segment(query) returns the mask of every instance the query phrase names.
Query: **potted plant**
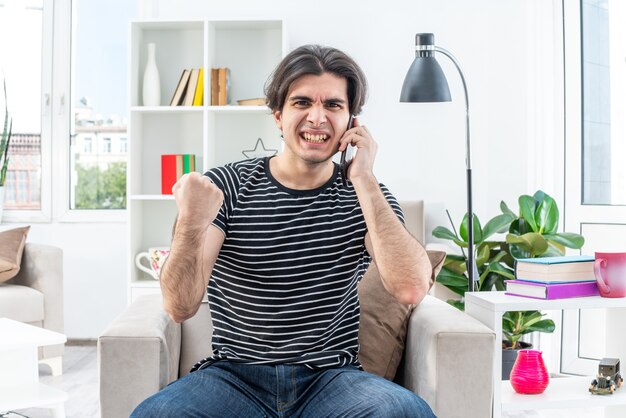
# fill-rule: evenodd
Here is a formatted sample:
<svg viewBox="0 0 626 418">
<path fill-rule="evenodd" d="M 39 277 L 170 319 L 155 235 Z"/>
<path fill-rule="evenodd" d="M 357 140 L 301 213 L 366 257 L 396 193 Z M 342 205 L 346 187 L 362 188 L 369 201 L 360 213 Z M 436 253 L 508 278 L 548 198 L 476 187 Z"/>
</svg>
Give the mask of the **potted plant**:
<svg viewBox="0 0 626 418">
<path fill-rule="evenodd" d="M 474 214 L 474 237 L 476 266 L 479 274 L 477 291 L 506 290 L 504 280 L 515 278 L 514 271 L 514 259 L 565 255 L 565 248 L 580 249 L 584 243 L 584 238 L 578 234 L 558 232 L 559 211 L 554 199 L 542 191 L 537 191 L 533 196 L 523 195 L 518 198 L 519 210 L 516 214 L 502 200 L 500 207 L 502 213 L 490 219 L 483 228 L 478 218 Z M 458 294 L 461 299 L 449 299 L 449 303 L 462 310 L 464 309 L 463 297 L 468 288 L 468 281 L 465 250 L 467 246 L 467 215 L 465 215 L 460 225 L 458 234 L 452 222 L 452 230 L 442 226 L 437 227 L 432 231 L 435 237 L 451 241 L 461 249 L 462 255 L 448 254 L 436 281 Z M 555 327 L 553 320 L 544 319 L 540 311 L 521 311 L 519 312 L 506 312 L 503 316 L 503 379 L 508 379 L 505 360 L 514 363 L 519 348 L 529 348 L 519 339 L 524 335 L 534 331 L 552 333 Z M 507 232 L 504 240 L 493 239 L 494 234 Z"/>
<path fill-rule="evenodd" d="M 539 332 L 552 333 L 555 328 L 554 322 L 550 319 L 543 319 L 544 314 L 538 311 L 508 311 L 503 316 L 502 326 L 504 339 L 502 346 L 502 380 L 508 380 L 513 366 L 517 357 L 517 353 L 519 349 L 531 348 L 532 344 L 519 340 L 524 335 L 533 332 Z"/>
<path fill-rule="evenodd" d="M 0 220 L 1 222 L 4 199 L 4 188 L 8 166 L 9 157 L 8 156 L 8 151 L 10 143 L 12 131 L 12 121 L 9 117 L 7 101 L 6 84 L 6 80 L 4 80 L 3 85 L 4 89 L 5 111 L 5 116 L 4 118 L 2 135 L 0 138 Z"/>
</svg>

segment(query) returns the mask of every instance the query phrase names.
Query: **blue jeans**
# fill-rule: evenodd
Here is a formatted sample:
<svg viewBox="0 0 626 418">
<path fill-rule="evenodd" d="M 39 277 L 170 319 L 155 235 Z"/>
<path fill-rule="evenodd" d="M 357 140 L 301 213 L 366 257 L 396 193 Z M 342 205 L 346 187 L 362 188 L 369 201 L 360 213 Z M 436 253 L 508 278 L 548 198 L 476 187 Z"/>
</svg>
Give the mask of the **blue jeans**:
<svg viewBox="0 0 626 418">
<path fill-rule="evenodd" d="M 132 414 L 131 418 L 150 417 L 217 417 L 221 418 L 232 417 L 240 418 L 259 417 L 300 417 L 304 418 L 337 417 L 392 417 L 405 418 L 412 417 L 429 418 L 435 416 L 427 403 L 410 391 L 380 377 L 360 370 L 353 366 L 317 370 L 313 370 L 301 365 L 253 365 L 218 361 L 210 366 L 184 376 L 142 402 Z"/>
</svg>

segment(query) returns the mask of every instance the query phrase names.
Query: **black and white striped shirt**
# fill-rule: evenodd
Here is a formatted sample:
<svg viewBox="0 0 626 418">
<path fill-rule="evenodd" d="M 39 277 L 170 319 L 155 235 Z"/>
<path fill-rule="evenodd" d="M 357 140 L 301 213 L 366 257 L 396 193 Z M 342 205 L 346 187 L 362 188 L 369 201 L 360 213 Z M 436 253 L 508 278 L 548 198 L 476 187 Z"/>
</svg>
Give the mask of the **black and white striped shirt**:
<svg viewBox="0 0 626 418">
<path fill-rule="evenodd" d="M 311 190 L 295 190 L 287 188 L 274 179 L 269 170 L 269 157 L 232 163 L 205 173 L 224 193 L 224 202 L 213 224 L 224 232 L 225 239 L 213 269 L 208 288 L 208 297 L 213 325 L 212 355 L 196 364 L 194 370 L 220 359 L 252 363 L 283 363 L 304 364 L 313 368 L 358 364 L 359 304 L 357 294 L 357 285 L 371 261 L 364 244 L 366 225 L 354 188 L 343 186 L 337 165 L 330 180 L 321 187 Z M 384 195 L 402 221 L 402 212 L 396 200 L 382 184 Z"/>
</svg>

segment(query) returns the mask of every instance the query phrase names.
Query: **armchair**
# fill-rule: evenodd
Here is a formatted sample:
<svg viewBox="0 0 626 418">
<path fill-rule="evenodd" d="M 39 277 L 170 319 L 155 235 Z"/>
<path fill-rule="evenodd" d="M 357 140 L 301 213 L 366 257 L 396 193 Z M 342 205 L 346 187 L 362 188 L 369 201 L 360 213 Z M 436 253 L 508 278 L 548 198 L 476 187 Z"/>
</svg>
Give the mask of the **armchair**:
<svg viewBox="0 0 626 418">
<path fill-rule="evenodd" d="M 194 317 L 180 324 L 174 323 L 163 310 L 161 295 L 150 295 L 139 298 L 117 317 L 98 339 L 98 363 L 100 379 L 100 402 L 102 418 L 127 417 L 140 402 L 174 380 L 187 374 L 193 365 L 211 351 L 211 319 L 208 304 L 205 300 Z M 422 397 L 431 406 L 438 417 L 482 418 L 491 416 L 493 351 L 495 334 L 483 324 L 432 296 L 428 295 L 412 312 L 409 319 L 403 357 L 394 380 Z M 423 206 L 421 202 L 401 202 L 405 212 L 407 228 L 423 243 Z"/>
<path fill-rule="evenodd" d="M 4 283 L 0 283 L 0 317 L 8 318 L 58 332 L 63 333 L 64 327 L 63 298 L 63 253 L 61 249 L 53 246 L 33 243 L 26 243 L 22 257 L 20 271 L 15 277 Z M 64 345 L 39 347 L 39 356 L 40 362 L 48 365 L 52 370 L 52 375 L 57 376 L 62 374 L 62 358 L 64 350 Z"/>
</svg>

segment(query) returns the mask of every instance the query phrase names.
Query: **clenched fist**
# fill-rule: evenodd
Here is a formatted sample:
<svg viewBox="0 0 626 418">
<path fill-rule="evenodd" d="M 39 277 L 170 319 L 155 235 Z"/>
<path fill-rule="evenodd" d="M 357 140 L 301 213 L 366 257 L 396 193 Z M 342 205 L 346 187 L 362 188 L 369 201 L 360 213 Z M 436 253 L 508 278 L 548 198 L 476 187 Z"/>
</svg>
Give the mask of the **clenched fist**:
<svg viewBox="0 0 626 418">
<path fill-rule="evenodd" d="M 223 202 L 223 192 L 205 176 L 197 172 L 192 172 L 184 175 L 176 182 L 172 189 L 178 209 L 178 222 L 183 223 L 188 228 L 205 230 L 210 225 L 215 218 Z"/>
</svg>

